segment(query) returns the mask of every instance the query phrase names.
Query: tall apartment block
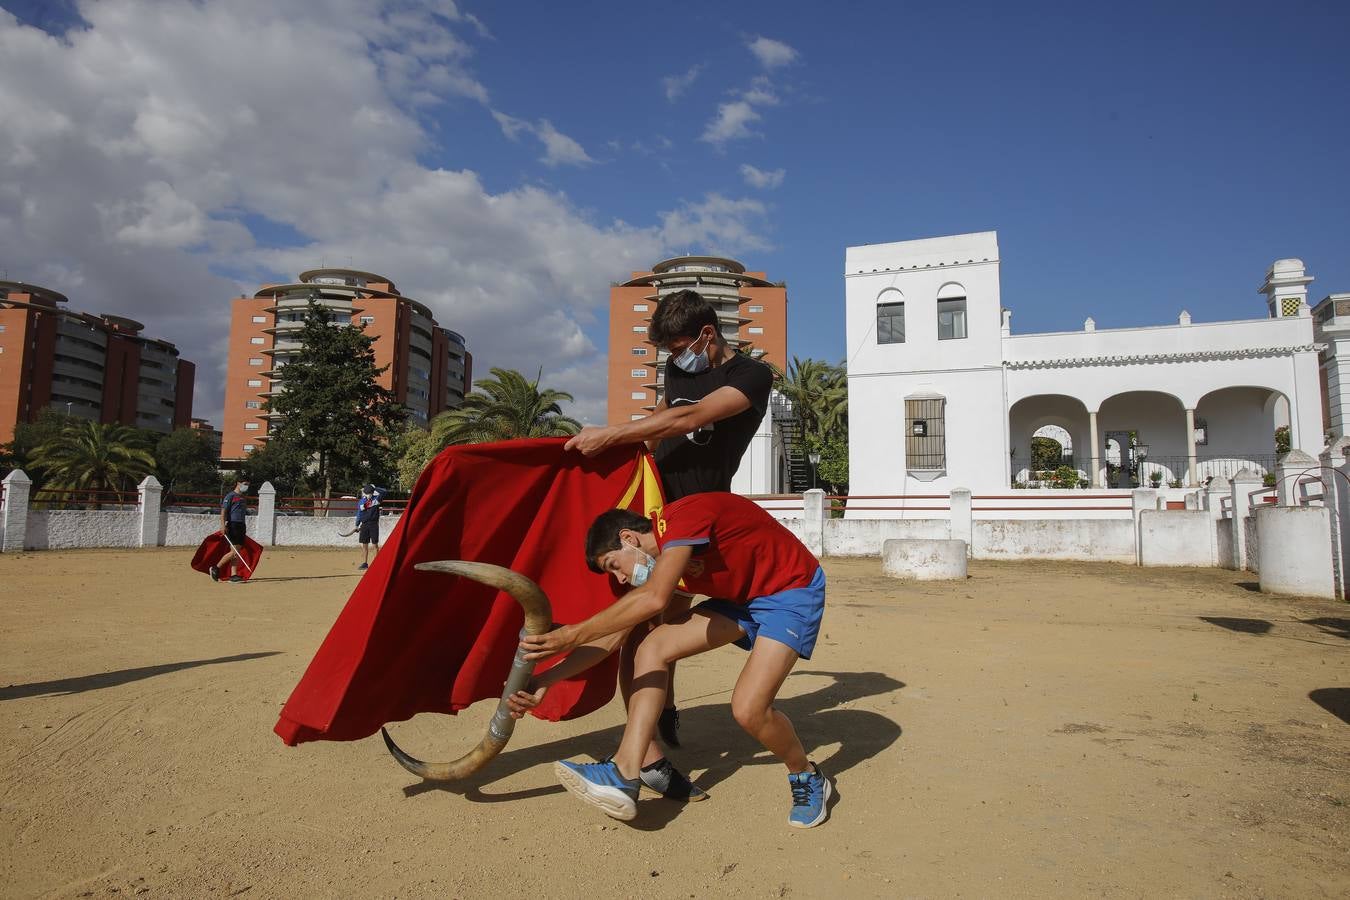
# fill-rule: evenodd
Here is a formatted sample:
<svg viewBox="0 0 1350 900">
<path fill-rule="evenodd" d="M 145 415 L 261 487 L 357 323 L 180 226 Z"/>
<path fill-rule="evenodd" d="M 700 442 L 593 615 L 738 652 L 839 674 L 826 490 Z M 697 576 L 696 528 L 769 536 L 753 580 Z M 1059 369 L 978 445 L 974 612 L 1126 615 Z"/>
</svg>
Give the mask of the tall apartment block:
<svg viewBox="0 0 1350 900">
<path fill-rule="evenodd" d="M 768 281 L 764 272 L 747 272 L 741 263 L 733 259 L 703 256 L 684 256 L 660 262 L 648 272 L 633 272 L 630 280 L 612 286 L 610 300 L 608 395 L 608 422 L 641 418 L 653 411 L 663 387 L 665 355 L 648 341 L 647 332 L 651 315 L 662 296 L 684 289 L 696 290 L 717 309 L 721 333 L 730 345 L 783 369 L 786 364 L 787 330 L 787 285 Z"/>
<path fill-rule="evenodd" d="M 323 309 L 332 323 L 363 326 L 374 340 L 375 366 L 388 367 L 378 380 L 406 407 L 412 419 L 425 427 L 436 414 L 459 405 L 472 384 L 472 358 L 461 335 L 438 325 L 428 307 L 400 294 L 387 276 L 354 270 L 325 268 L 303 272 L 295 283 L 264 286 L 251 297 L 241 297 L 232 301 L 221 453 L 222 462 L 238 461 L 260 446 L 267 438 L 270 421 L 278 417 L 263 410 L 265 401 L 284 390 L 284 368 L 301 348 L 298 338 L 312 299 Z"/>
<path fill-rule="evenodd" d="M 180 359 L 175 344 L 143 336 L 143 324 L 117 315 L 79 313 L 62 308 L 69 299 L 56 291 L 25 283 L 0 281 L 0 442 L 12 440 L 16 424 L 32 422 L 45 407 L 100 423 L 116 423 L 163 433 L 188 425 L 191 418 L 195 373 L 194 363 Z"/>
</svg>

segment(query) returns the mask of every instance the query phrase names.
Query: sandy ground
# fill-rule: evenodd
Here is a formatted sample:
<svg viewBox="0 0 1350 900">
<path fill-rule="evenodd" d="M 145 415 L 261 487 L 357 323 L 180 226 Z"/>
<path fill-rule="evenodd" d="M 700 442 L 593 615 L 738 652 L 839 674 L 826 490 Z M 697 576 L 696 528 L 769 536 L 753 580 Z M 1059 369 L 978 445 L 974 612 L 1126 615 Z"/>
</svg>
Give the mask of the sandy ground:
<svg viewBox="0 0 1350 900">
<path fill-rule="evenodd" d="M 422 783 L 392 762 L 379 739 L 286 748 L 271 732 L 277 713 L 356 581 L 351 552 L 273 550 L 252 585 L 216 585 L 189 570 L 184 551 L 58 552 L 0 556 L 0 804 L 0 890 L 5 896 L 494 897 L 918 896 L 1329 897 L 1350 895 L 1350 608 L 1253 593 L 1250 575 L 1210 570 L 1146 570 L 1106 564 L 978 564 L 966 584 L 904 585 L 882 577 L 877 560 L 832 561 L 825 629 L 815 655 L 786 681 L 782 703 L 813 756 L 836 781 L 838 800 L 826 825 L 805 832 L 788 828 L 785 772 L 735 727 L 726 702 L 743 654 L 732 647 L 682 665 L 678 688 L 686 747 L 672 755 L 712 796 L 697 806 L 644 798 L 636 822 L 618 824 L 579 802 L 553 781 L 552 760 L 604 755 L 615 747 L 621 716 L 617 703 L 577 723 L 522 722 L 511 746 L 477 781 L 451 788 Z M 393 729 L 402 746 L 424 759 L 457 756 L 477 740 L 489 710 L 476 708 L 458 719 L 427 715 Z"/>
</svg>

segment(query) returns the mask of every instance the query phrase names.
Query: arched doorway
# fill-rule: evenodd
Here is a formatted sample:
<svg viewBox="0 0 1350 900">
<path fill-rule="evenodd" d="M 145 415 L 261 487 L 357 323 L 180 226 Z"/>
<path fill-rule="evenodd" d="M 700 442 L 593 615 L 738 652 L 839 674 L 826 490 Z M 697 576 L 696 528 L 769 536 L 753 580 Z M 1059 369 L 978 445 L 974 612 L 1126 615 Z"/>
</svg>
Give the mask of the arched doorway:
<svg viewBox="0 0 1350 900">
<path fill-rule="evenodd" d="M 1237 471 L 1246 468 L 1263 475 L 1273 473 L 1277 455 L 1275 430 L 1289 425 L 1289 401 L 1282 392 L 1260 386 L 1234 386 L 1216 390 L 1204 395 L 1196 405 L 1195 426 L 1197 480 L 1201 483 L 1218 475 L 1230 480 Z"/>
<path fill-rule="evenodd" d="M 1130 391 L 1114 395 L 1103 402 L 1098 413 L 1099 428 L 1103 436 L 1105 450 L 1107 486 L 1116 488 L 1180 486 L 1187 481 L 1190 449 L 1185 435 L 1186 411 L 1180 400 L 1173 395 L 1157 391 Z"/>
<path fill-rule="evenodd" d="M 1090 456 L 1076 451 L 1090 446 L 1088 413 L 1084 404 L 1076 398 L 1058 394 L 1040 394 L 1020 399 L 1009 408 L 1009 433 L 1011 445 L 1010 479 L 1014 487 L 1074 487 L 1089 477 L 1084 467 L 1090 465 Z M 1066 467 L 1073 470 L 1073 476 L 1062 470 Z"/>
</svg>

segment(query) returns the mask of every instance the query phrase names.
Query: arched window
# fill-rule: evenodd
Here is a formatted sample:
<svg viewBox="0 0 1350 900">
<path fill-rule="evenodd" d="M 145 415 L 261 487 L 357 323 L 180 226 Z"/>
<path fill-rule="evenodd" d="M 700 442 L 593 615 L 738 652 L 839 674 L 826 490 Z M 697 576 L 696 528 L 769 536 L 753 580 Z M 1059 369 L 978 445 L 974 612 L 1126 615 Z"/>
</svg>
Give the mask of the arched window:
<svg viewBox="0 0 1350 900">
<path fill-rule="evenodd" d="M 967 301 L 964 287 L 956 283 L 947 283 L 937 293 L 938 340 L 963 339 L 967 337 Z"/>
<path fill-rule="evenodd" d="M 905 343 L 905 319 L 904 298 L 900 291 L 892 288 L 881 292 L 877 299 L 876 326 L 877 344 Z"/>
</svg>

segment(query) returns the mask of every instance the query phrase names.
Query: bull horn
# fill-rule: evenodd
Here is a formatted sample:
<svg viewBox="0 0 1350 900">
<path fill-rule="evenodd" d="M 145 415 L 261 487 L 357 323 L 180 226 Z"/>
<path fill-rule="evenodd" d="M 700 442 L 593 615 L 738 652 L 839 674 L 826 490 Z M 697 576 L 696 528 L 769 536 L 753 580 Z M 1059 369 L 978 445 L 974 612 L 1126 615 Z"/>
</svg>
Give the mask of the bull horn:
<svg viewBox="0 0 1350 900">
<path fill-rule="evenodd" d="M 398 747 L 384 727 L 381 732 L 389 752 L 406 770 L 429 781 L 452 781 L 462 779 L 479 771 L 504 748 L 514 730 L 515 720 L 510 716 L 507 698 L 528 685 L 535 666 L 534 661 L 524 659 L 524 650 L 518 648 L 500 700 L 485 735 L 475 748 L 459 759 L 446 763 L 427 763 L 414 758 Z M 525 622 L 522 634 L 544 634 L 552 629 L 551 605 L 547 597 L 534 581 L 507 568 L 485 563 L 454 560 L 445 560 L 416 564 L 415 570 L 442 572 L 468 578 L 497 588 L 511 595 L 524 609 Z"/>
</svg>

